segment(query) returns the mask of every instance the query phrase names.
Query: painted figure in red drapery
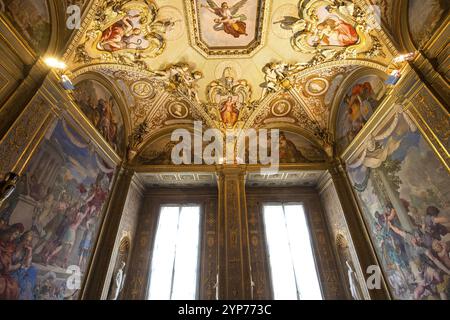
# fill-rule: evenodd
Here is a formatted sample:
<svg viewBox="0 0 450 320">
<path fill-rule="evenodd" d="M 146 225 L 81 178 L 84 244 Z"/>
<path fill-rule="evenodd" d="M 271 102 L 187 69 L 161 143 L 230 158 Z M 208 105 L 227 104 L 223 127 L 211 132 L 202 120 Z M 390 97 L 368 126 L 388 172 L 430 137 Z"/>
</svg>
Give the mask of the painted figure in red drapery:
<svg viewBox="0 0 450 320">
<path fill-rule="evenodd" d="M 141 30 L 133 26 L 133 20 L 134 16 L 126 16 L 103 31 L 101 38 L 98 44 L 99 49 L 108 51 L 112 52 L 128 48 L 131 43 L 131 38 L 141 34 Z M 138 39 L 139 42 L 135 45 L 139 45 L 142 40 Z"/>
<path fill-rule="evenodd" d="M 233 100 L 231 96 L 222 104 L 221 108 L 221 112 L 220 112 L 222 120 L 226 127 L 233 127 L 237 121 L 239 115 L 239 111 L 236 107 L 236 102 L 231 101 Z"/>
<path fill-rule="evenodd" d="M 337 46 L 346 47 L 352 45 L 354 45 L 358 42 L 359 38 L 355 28 L 351 25 L 345 22 L 340 19 L 333 19 L 329 18 L 317 25 L 317 29 L 319 32 L 319 37 L 318 41 L 320 45 Z"/>
<path fill-rule="evenodd" d="M 243 20 L 247 19 L 245 15 L 241 14 L 238 14 L 239 9 L 240 9 L 246 4 L 247 0 L 242 0 L 230 7 L 227 2 L 223 2 L 220 7 L 212 0 L 207 0 L 208 6 L 201 5 L 220 18 L 214 19 L 215 24 L 213 28 L 217 31 L 223 30 L 226 33 L 231 35 L 236 38 L 238 38 L 243 35 L 247 36 L 248 35 L 246 31 L 247 25 Z"/>
<path fill-rule="evenodd" d="M 20 292 L 18 281 L 11 274 L 22 267 L 20 264 L 14 265 L 13 262 L 13 256 L 16 250 L 16 241 L 23 232 L 24 228 L 22 224 L 15 224 L 2 232 L 0 236 L 0 300 L 18 300 Z"/>
</svg>

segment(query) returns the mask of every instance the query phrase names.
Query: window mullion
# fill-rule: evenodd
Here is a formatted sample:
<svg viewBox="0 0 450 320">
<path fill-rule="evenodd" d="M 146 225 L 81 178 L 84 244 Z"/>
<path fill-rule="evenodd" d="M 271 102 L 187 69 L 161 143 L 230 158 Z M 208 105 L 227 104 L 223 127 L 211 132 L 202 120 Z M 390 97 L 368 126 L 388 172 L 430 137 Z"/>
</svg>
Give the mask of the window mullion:
<svg viewBox="0 0 450 320">
<path fill-rule="evenodd" d="M 287 224 L 287 219 L 285 209 L 285 205 L 282 203 L 281 205 L 283 213 L 285 228 L 287 233 L 288 243 L 289 250 L 290 254 L 291 263 L 293 270 L 295 282 L 297 294 L 297 299 L 300 300 L 301 298 L 300 292 L 299 289 L 299 284 L 298 284 L 296 271 L 293 258 L 293 253 L 291 243 L 291 238 L 289 234 L 289 230 Z"/>
<path fill-rule="evenodd" d="M 171 289 L 170 292 L 170 299 L 172 299 L 172 298 L 174 283 L 175 269 L 177 252 L 178 240 L 179 230 L 180 222 L 181 210 L 181 206 L 179 206 L 178 209 L 177 229 L 176 236 L 175 248 L 173 249 L 175 250 L 174 255 L 172 267 Z"/>
</svg>

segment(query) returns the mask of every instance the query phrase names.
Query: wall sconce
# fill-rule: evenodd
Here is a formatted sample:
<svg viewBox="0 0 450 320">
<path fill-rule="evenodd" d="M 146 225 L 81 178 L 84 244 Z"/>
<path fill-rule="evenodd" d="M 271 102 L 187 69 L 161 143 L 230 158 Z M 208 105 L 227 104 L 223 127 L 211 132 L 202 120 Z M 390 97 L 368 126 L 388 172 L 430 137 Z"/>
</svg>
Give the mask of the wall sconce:
<svg viewBox="0 0 450 320">
<path fill-rule="evenodd" d="M 62 75 L 61 78 L 61 84 L 65 90 L 75 90 L 75 88 L 70 79 L 67 75 Z"/>
<path fill-rule="evenodd" d="M 44 63 L 49 67 L 53 69 L 63 70 L 67 68 L 67 65 L 62 61 L 54 57 L 47 57 L 44 59 Z"/>
<path fill-rule="evenodd" d="M 385 82 L 388 85 L 392 85 L 392 86 L 396 84 L 399 80 L 401 78 L 401 74 L 400 70 L 393 70 L 390 74 Z"/>
</svg>

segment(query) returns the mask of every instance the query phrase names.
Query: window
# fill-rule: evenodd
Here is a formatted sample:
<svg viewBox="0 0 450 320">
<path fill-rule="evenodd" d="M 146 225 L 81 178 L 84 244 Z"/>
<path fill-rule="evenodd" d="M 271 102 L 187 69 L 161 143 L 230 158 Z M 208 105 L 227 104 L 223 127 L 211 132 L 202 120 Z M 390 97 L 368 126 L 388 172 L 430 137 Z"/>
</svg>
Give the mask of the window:
<svg viewBox="0 0 450 320">
<path fill-rule="evenodd" d="M 263 214 L 273 287 L 274 299 L 281 300 L 321 300 L 322 296 L 312 250 L 312 246 L 305 214 L 302 204 L 287 204 L 278 203 L 264 205 Z"/>
<path fill-rule="evenodd" d="M 174 206 L 162 206 L 161 208 L 156 235 L 151 265 L 150 282 L 148 295 L 148 299 L 153 300 L 192 300 L 196 299 L 197 293 L 197 281 L 199 248 L 200 206 Z"/>
</svg>

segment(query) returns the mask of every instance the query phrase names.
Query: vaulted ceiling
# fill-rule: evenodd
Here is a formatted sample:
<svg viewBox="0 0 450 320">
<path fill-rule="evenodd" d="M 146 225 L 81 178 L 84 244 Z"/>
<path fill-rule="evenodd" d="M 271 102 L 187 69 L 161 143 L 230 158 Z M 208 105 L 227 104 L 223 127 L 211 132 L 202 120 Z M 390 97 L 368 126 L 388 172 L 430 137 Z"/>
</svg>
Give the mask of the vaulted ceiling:
<svg viewBox="0 0 450 320">
<path fill-rule="evenodd" d="M 397 51 L 389 39 L 389 29 L 381 26 L 389 26 L 390 16 L 383 16 L 391 7 L 383 1 L 285 0 L 232 0 L 227 2 L 208 0 L 118 0 L 98 0 L 91 3 L 86 12 L 81 27 L 72 39 L 64 58 L 69 67 L 69 74 L 77 86 L 84 81 L 96 81 L 112 93 L 123 120 L 123 129 L 130 161 L 144 151 L 146 147 L 176 128 L 183 127 L 191 129 L 194 120 L 201 120 L 205 127 L 237 131 L 244 128 L 274 127 L 299 133 L 331 156 L 336 149 L 336 122 L 339 106 L 347 92 L 358 79 L 372 75 L 384 80 L 390 64 Z M 382 20 L 378 19 L 373 6 L 374 2 L 381 8 Z M 229 96 L 233 106 L 230 113 L 224 113 Z"/>
</svg>

